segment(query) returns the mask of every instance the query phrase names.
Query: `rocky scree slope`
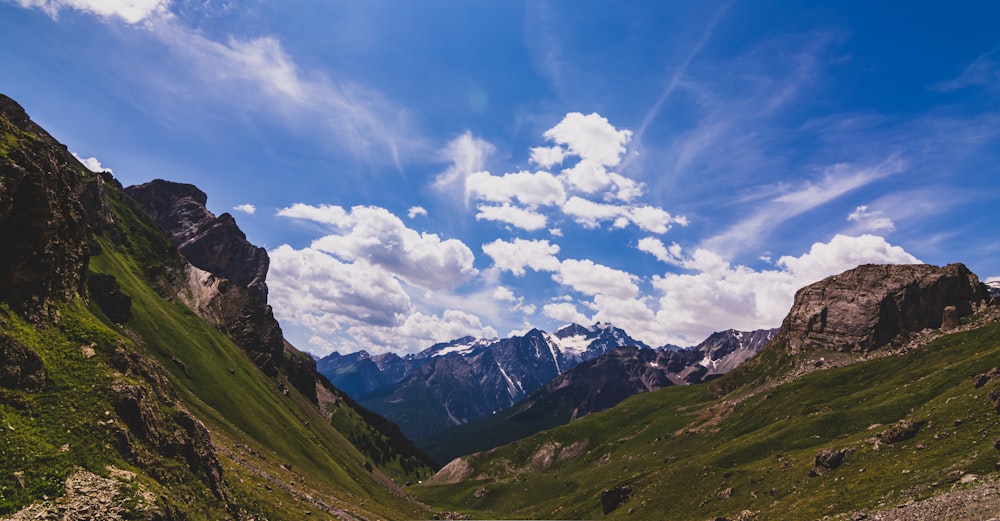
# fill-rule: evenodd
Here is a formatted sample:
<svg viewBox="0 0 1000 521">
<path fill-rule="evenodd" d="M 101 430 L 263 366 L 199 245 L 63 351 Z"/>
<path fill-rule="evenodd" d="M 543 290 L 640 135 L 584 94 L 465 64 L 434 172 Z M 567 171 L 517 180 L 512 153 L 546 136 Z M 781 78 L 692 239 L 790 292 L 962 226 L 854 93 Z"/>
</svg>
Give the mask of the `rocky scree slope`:
<svg viewBox="0 0 1000 521">
<path fill-rule="evenodd" d="M 762 352 L 732 372 L 704 386 L 675 386 L 635 396 L 612 408 L 487 452 L 457 458 L 417 491 L 420 497 L 476 517 L 575 519 L 669 518 L 682 520 L 727 519 L 784 519 L 793 511 L 798 519 L 845 519 L 888 518 L 885 512 L 954 490 L 953 498 L 980 496 L 977 484 L 996 482 L 1000 451 L 1000 311 L 995 300 L 983 302 L 978 279 L 960 264 L 940 268 L 929 266 L 864 266 L 800 290 L 786 324 L 799 324 L 796 310 L 826 310 L 826 323 L 891 324 L 905 324 L 892 335 L 847 330 L 807 343 L 784 329 Z M 854 280 L 855 291 L 878 303 L 890 299 L 900 306 L 851 304 L 854 293 L 842 286 L 837 292 L 820 289 Z M 961 318 L 956 326 L 941 327 L 949 306 L 976 311 Z M 885 342 L 864 352 L 855 351 L 858 338 L 880 338 Z M 971 509 L 948 509 L 959 519 L 983 519 Z M 880 286 L 868 277 L 896 280 L 898 284 Z M 890 318 L 922 316 L 926 319 L 907 322 Z"/>
<path fill-rule="evenodd" d="M 313 511 L 341 519 L 427 517 L 427 508 L 411 500 L 363 456 L 332 423 L 371 433 L 370 425 L 329 387 L 325 412 L 311 398 L 283 384 L 290 377 L 281 366 L 273 379 L 251 363 L 245 352 L 199 318 L 176 296 L 175 276 L 188 266 L 156 225 L 108 174 L 90 173 L 7 97 L 0 98 L 0 240 L 19 247 L 3 251 L 4 279 L 0 300 L 0 428 L 0 514 L 7 514 L 38 500 L 47 516 L 66 511 L 60 497 L 77 469 L 119 481 L 125 495 L 123 517 L 148 519 L 229 518 L 299 519 Z M 117 294 L 115 310 L 127 309 L 127 315 L 108 311 L 97 293 Z"/>
<path fill-rule="evenodd" d="M 730 330 L 714 333 L 696 347 L 688 349 L 652 349 L 630 346 L 619 347 L 601 356 L 581 363 L 553 379 L 510 408 L 479 420 L 448 429 L 420 441 L 420 446 L 437 461 L 445 463 L 459 456 L 493 448 L 575 420 L 588 414 L 609 408 L 631 396 L 669 386 L 701 383 L 718 377 L 751 357 L 765 347 L 778 329 L 745 332 Z"/>
</svg>

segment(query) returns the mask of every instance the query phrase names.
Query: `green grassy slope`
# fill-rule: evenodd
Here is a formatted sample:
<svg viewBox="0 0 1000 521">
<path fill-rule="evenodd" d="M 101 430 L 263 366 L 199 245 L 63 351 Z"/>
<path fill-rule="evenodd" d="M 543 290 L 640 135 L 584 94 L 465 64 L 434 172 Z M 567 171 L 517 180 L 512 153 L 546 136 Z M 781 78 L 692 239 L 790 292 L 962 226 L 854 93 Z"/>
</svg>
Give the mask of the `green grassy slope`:
<svg viewBox="0 0 1000 521">
<path fill-rule="evenodd" d="M 416 492 L 423 500 L 486 518 L 610 519 L 631 517 L 704 520 L 717 516 L 734 517 L 746 509 L 758 515 L 753 519 L 786 519 L 792 511 L 795 519 L 816 519 L 839 512 L 894 506 L 948 489 L 955 478 L 965 473 L 982 475 L 995 472 L 998 458 L 993 439 L 1000 437 L 1000 422 L 988 395 L 1000 392 L 1000 380 L 994 379 L 977 389 L 972 377 L 1000 366 L 1000 324 L 993 323 L 975 330 L 948 335 L 915 352 L 816 372 L 735 403 L 773 370 L 763 364 L 734 375 L 732 384 L 720 379 L 721 386 L 670 388 L 631 398 L 614 408 L 483 454 L 469 456 L 469 479 L 453 485 L 423 485 Z M 872 443 L 878 434 L 902 419 L 920 426 L 913 437 L 901 441 Z M 840 467 L 812 472 L 819 449 L 849 449 L 845 462 Z M 630 499 L 605 517 L 601 504 L 602 491 L 618 486 L 631 488 Z M 584 441 L 586 449 L 559 462 L 563 449 Z M 730 394 L 713 398 L 726 389 Z"/>
<path fill-rule="evenodd" d="M 93 272 L 111 274 L 132 299 L 133 318 L 125 325 L 126 333 L 138 339 L 142 349 L 156 357 L 167 370 L 169 378 L 189 408 L 209 426 L 215 441 L 237 454 L 242 449 L 256 455 L 254 464 L 270 475 L 291 475 L 302 479 L 317 492 L 341 499 L 339 507 L 358 512 L 359 497 L 368 504 L 359 511 L 391 518 L 413 517 L 425 513 L 418 505 L 393 495 L 366 466 L 366 459 L 308 401 L 288 385 L 286 393 L 256 368 L 241 350 L 198 318 L 183 303 L 166 301 L 146 282 L 152 273 L 154 280 L 172 260 L 164 255 L 164 238 L 134 207 L 128 199 L 115 190 L 109 194 L 120 227 L 127 233 L 121 247 L 106 237 L 97 238 L 102 253 L 92 257 L 90 267 Z M 306 503 L 299 512 L 286 506 L 276 510 L 278 518 L 296 519 L 309 507 Z M 227 476 L 230 482 L 244 480 L 247 470 L 231 464 L 234 475 Z M 255 501 L 260 505 L 267 505 L 269 492 L 262 482 Z"/>
</svg>

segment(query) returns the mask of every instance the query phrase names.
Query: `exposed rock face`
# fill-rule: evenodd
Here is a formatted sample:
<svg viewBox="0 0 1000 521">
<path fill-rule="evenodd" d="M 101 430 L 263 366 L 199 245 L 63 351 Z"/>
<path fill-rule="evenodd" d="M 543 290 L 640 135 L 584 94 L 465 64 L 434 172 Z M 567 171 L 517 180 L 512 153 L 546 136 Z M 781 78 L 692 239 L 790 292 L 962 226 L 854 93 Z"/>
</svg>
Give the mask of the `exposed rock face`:
<svg viewBox="0 0 1000 521">
<path fill-rule="evenodd" d="M 179 293 L 180 298 L 202 318 L 221 331 L 245 351 L 259 368 L 270 376 L 275 376 L 285 357 L 282 331 L 267 303 L 267 288 L 265 280 L 269 262 L 266 250 L 250 244 L 229 213 L 216 218 L 205 206 L 207 195 L 193 185 L 156 180 L 145 184 L 126 188 L 125 192 L 138 202 L 163 231 L 189 263 L 185 270 L 186 290 Z M 310 397 L 316 397 L 313 385 Z"/>
<path fill-rule="evenodd" d="M 792 352 L 821 348 L 839 351 L 866 352 L 894 342 L 904 341 L 908 334 L 927 328 L 940 329 L 947 306 L 954 306 L 953 317 L 961 318 L 986 305 L 990 298 L 985 285 L 962 264 L 953 264 L 943 267 L 924 265 L 865 265 L 828 278 L 799 290 L 792 308 L 782 324 L 781 339 Z"/>
<path fill-rule="evenodd" d="M 125 192 L 139 203 L 171 240 L 181 253 L 192 265 L 247 289 L 262 302 L 266 304 L 267 288 L 265 282 L 269 261 L 266 250 L 249 243 L 232 216 L 226 212 L 217 218 L 206 209 L 207 195 L 194 185 L 155 180 L 141 185 L 126 187 Z"/>
<path fill-rule="evenodd" d="M 87 212 L 76 195 L 83 189 L 84 180 L 94 178 L 65 148 L 40 127 L 30 120 L 22 107 L 8 97 L 0 94 L 0 216 L 0 298 L 30 318 L 46 319 L 55 316 L 53 303 L 72 299 L 76 294 L 85 294 L 84 284 L 89 254 L 87 243 Z"/>
<path fill-rule="evenodd" d="M 47 374 L 42 361 L 39 355 L 10 336 L 0 334 L 0 387 L 37 392 L 44 389 Z"/>
</svg>

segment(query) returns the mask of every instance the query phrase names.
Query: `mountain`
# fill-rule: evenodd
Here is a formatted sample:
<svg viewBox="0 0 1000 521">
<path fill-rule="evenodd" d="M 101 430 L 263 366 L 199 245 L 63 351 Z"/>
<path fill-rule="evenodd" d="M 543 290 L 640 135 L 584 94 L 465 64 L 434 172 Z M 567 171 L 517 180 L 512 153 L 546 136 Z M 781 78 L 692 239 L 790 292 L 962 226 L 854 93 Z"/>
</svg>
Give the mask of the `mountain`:
<svg viewBox="0 0 1000 521">
<path fill-rule="evenodd" d="M 426 501 L 453 507 L 475 518 L 654 519 L 700 520 L 709 519 L 986 519 L 996 514 L 997 450 L 1000 431 L 1000 301 L 982 296 L 987 289 L 963 265 L 940 266 L 863 266 L 801 289 L 778 335 L 752 359 L 705 385 L 675 386 L 636 395 L 611 408 L 495 449 L 455 459 L 413 492 Z"/>
<path fill-rule="evenodd" d="M 391 423 L 360 407 L 316 373 L 313 362 L 284 341 L 266 303 L 266 252 L 247 243 L 233 220 L 207 214 L 201 192 L 185 185 L 181 217 L 172 203 L 157 207 L 157 218 L 184 223 L 170 233 L 108 173 L 92 174 L 9 97 L 0 96 L 0 257 L 0 415 L 4 432 L 0 457 L 0 516 L 20 512 L 18 518 L 61 518 L 67 512 L 113 519 L 301 519 L 310 514 L 346 519 L 431 517 L 429 509 L 406 495 L 390 478 L 417 479 L 430 469 Z M 168 192 L 179 187 L 157 181 Z"/>
<path fill-rule="evenodd" d="M 765 347 L 779 330 L 774 329 L 749 332 L 730 330 L 715 333 L 696 347 L 689 349 L 651 349 L 632 346 L 619 347 L 601 356 L 582 363 L 556 377 L 515 405 L 488 417 L 447 429 L 419 441 L 419 445 L 435 460 L 444 463 L 463 455 L 490 449 L 575 420 L 588 414 L 609 408 L 631 396 L 673 385 L 700 383 L 720 376 L 748 359 Z"/>
<path fill-rule="evenodd" d="M 648 347 L 613 325 L 600 323 L 589 327 L 571 324 L 551 333 L 534 329 L 521 336 L 490 340 L 467 337 L 435 345 L 419 353 L 402 358 L 388 355 L 371 356 L 366 353 L 327 356 L 318 363 L 322 371 L 334 384 L 363 393 L 355 395 L 361 404 L 395 422 L 410 439 L 418 440 L 451 426 L 462 424 L 507 408 L 550 380 L 580 363 L 597 357 L 617 347 L 628 345 Z"/>
</svg>

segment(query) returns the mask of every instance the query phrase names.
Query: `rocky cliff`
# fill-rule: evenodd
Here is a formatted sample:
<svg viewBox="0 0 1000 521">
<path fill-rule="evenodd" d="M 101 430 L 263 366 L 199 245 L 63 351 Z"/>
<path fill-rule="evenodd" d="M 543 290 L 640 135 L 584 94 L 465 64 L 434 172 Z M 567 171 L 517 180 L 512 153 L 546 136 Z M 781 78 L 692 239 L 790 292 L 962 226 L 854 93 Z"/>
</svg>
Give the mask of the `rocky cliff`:
<svg viewBox="0 0 1000 521">
<path fill-rule="evenodd" d="M 951 264 L 944 267 L 925 265 L 865 265 L 828 278 L 801 289 L 796 293 L 794 305 L 782 324 L 780 336 L 783 343 L 792 353 L 817 348 L 853 352 L 866 352 L 886 345 L 903 343 L 913 334 L 927 328 L 953 327 L 962 318 L 986 306 L 991 298 L 985 285 L 962 264 Z"/>
<path fill-rule="evenodd" d="M 77 195 L 93 178 L 65 148 L 40 127 L 30 120 L 22 107 L 8 97 L 0 95 L 0 235 L 4 243 L 0 251 L 0 299 L 30 317 L 41 319 L 52 318 L 55 311 L 53 303 L 66 301 L 78 294 L 85 294 L 85 277 L 89 255 L 87 243 L 87 212 Z"/>
<path fill-rule="evenodd" d="M 236 344 L 245 350 L 257 366 L 271 377 L 276 376 L 285 358 L 285 344 L 280 326 L 267 303 L 267 288 L 265 280 L 270 261 L 265 250 L 250 243 L 229 213 L 216 217 L 206 207 L 207 195 L 194 185 L 155 180 L 144 184 L 125 188 L 125 193 L 134 199 L 164 232 L 188 263 L 182 276 L 187 287 L 177 295 L 201 317 L 223 332 Z M 315 377 L 313 383 L 299 390 L 315 401 Z M 298 374 L 293 380 L 299 382 L 307 379 Z M 292 368 L 299 370 L 304 369 L 296 363 Z"/>
<path fill-rule="evenodd" d="M 106 191 L 110 176 L 90 172 L 43 129 L 30 120 L 22 106 L 0 94 L 0 244 L 0 382 L 7 432 L 4 456 L 3 498 L 33 493 L 63 470 L 47 459 L 30 466 L 30 459 L 38 457 L 37 451 L 23 448 L 50 443 L 46 427 L 53 421 L 60 421 L 58 431 L 70 441 L 59 452 L 68 453 L 86 442 L 78 437 L 111 438 L 105 449 L 115 449 L 129 463 L 143 467 L 160 482 L 168 485 L 199 478 L 226 510 L 233 512 L 228 487 L 222 476 L 222 468 L 206 427 L 180 404 L 161 366 L 124 341 L 112 341 L 106 329 L 85 317 L 88 298 L 88 270 L 95 233 L 106 232 L 114 222 Z M 89 279 L 104 303 L 114 301 L 118 321 L 128 321 L 131 301 L 110 275 Z M 170 501 L 161 498 L 158 508 L 150 506 L 147 517 L 172 520 Z M 76 417 L 83 408 L 94 407 L 92 399 L 109 408 L 100 422 L 90 416 Z M 14 425 L 22 425 L 22 412 L 33 418 L 27 439 Z M 19 490 L 8 487 L 7 464 L 13 462 L 25 470 L 11 469 Z M 67 392 L 77 396 L 76 383 L 94 396 L 67 400 Z M 57 415 L 45 414 L 65 403 L 75 404 Z M 74 432 L 81 420 L 88 432 Z"/>
</svg>

